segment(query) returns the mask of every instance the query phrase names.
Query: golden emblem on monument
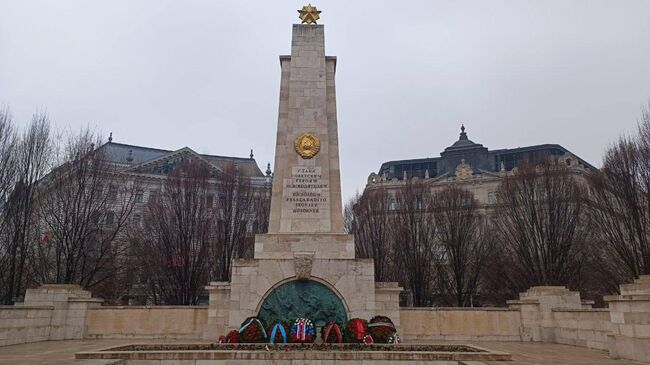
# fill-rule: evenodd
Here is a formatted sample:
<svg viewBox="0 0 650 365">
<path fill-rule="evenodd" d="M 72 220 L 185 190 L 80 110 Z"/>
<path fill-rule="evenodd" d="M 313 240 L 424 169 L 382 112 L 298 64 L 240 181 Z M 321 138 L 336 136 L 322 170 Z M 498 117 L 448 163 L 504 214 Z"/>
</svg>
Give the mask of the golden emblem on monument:
<svg viewBox="0 0 650 365">
<path fill-rule="evenodd" d="M 298 10 L 299 14 L 299 18 L 301 19 L 302 23 L 311 24 L 316 24 L 316 21 L 320 18 L 319 13 L 320 15 L 321 11 L 318 11 L 316 7 L 311 5 L 311 4 L 306 5 L 308 6 L 303 6 L 302 10 Z"/>
<path fill-rule="evenodd" d="M 314 134 L 310 133 L 303 133 L 295 139 L 294 144 L 295 151 L 304 159 L 310 159 L 315 156 L 319 152 L 320 148 L 320 140 Z"/>
</svg>

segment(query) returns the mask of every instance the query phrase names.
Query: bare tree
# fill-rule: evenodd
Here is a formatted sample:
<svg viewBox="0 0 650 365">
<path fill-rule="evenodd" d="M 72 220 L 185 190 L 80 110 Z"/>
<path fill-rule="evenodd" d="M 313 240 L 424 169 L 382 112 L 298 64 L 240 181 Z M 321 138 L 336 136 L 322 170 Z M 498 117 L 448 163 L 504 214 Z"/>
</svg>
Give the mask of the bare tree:
<svg viewBox="0 0 650 365">
<path fill-rule="evenodd" d="M 354 207 L 357 203 L 360 198 L 360 196 L 358 192 L 345 203 L 343 209 L 343 228 L 345 233 L 349 234 L 353 234 L 354 229 Z"/>
<path fill-rule="evenodd" d="M 599 266 L 607 273 L 611 283 L 626 282 L 645 274 L 650 274 L 650 102 L 647 108 L 643 110 L 642 117 L 638 127 L 638 135 L 633 137 L 622 137 L 606 151 L 602 170 L 593 172 L 589 179 L 591 190 L 589 202 L 589 210 L 597 228 L 595 253 L 598 257 Z M 610 289 L 617 289 L 617 285 L 610 285 Z"/>
<path fill-rule="evenodd" d="M 17 165 L 16 167 L 17 134 L 10 112 L 5 109 L 0 109 L 0 202 L 4 206 L 11 191 L 14 186 L 16 179 Z M 4 220 L 6 217 L 2 217 Z"/>
<path fill-rule="evenodd" d="M 369 190 L 359 197 L 353 207 L 353 213 L 351 225 L 355 238 L 356 256 L 362 258 L 370 258 L 374 259 L 375 280 L 380 281 L 387 281 L 392 279 L 392 275 L 391 248 L 392 244 L 391 239 L 392 218 L 389 209 L 391 198 L 384 188 Z"/>
<path fill-rule="evenodd" d="M 17 141 L 17 137 L 11 116 L 8 110 L 2 109 L 0 112 L 0 204 L 2 208 L 2 213 L 0 217 L 0 302 L 7 300 L 8 277 L 11 259 L 10 256 L 11 247 L 8 234 L 10 230 L 8 226 L 10 216 L 6 210 L 9 196 L 14 186 L 16 179 L 16 158 L 15 154 Z"/>
<path fill-rule="evenodd" d="M 512 295 L 535 285 L 567 285 L 576 287 L 582 265 L 585 258 L 585 243 L 588 238 L 588 224 L 583 207 L 584 189 L 564 164 L 560 164 L 550 157 L 536 162 L 526 162 L 519 165 L 513 175 L 506 177 L 498 190 L 498 202 L 493 219 L 501 251 L 498 269 L 502 270 L 499 285 L 507 287 Z"/>
<path fill-rule="evenodd" d="M 471 192 L 455 187 L 449 187 L 434 194 L 431 209 L 435 218 L 436 228 L 436 237 L 440 245 L 441 255 L 441 260 L 437 266 L 438 270 L 440 293 L 448 304 L 455 305 L 460 307 L 473 306 L 475 298 L 480 287 L 481 275 L 485 265 L 487 257 L 493 246 L 493 239 L 487 228 L 484 215 L 480 210 L 479 205 Z"/>
<path fill-rule="evenodd" d="M 105 281 L 112 279 L 121 267 L 120 261 L 126 253 L 126 246 L 122 236 L 135 202 L 136 181 L 127 181 L 125 175 L 118 174 L 115 166 L 108 161 L 102 148 L 94 149 L 101 141 L 91 130 L 84 130 L 78 134 L 68 136 L 63 145 L 58 147 L 56 167 L 43 180 L 39 187 L 38 198 L 39 225 L 43 231 L 42 240 L 35 248 L 36 272 L 40 281 L 47 283 L 71 283 L 78 284 L 85 288 L 92 288 Z"/>
<path fill-rule="evenodd" d="M 253 250 L 253 239 L 248 225 L 256 220 L 254 205 L 255 197 L 259 195 L 260 191 L 254 188 L 249 178 L 243 176 L 235 163 L 230 163 L 219 176 L 217 186 L 219 199 L 218 204 L 219 213 L 217 231 L 218 243 L 217 250 L 213 253 L 216 260 L 212 276 L 216 281 L 230 281 L 232 259 L 250 256 Z M 270 207 L 270 202 L 265 204 Z M 265 211 L 266 207 L 260 211 Z"/>
<path fill-rule="evenodd" d="M 46 114 L 36 114 L 30 123 L 20 136 L 15 148 L 15 180 L 3 209 L 5 224 L 5 250 L 7 257 L 6 289 L 3 300 L 5 304 L 12 304 L 14 298 L 21 295 L 32 276 L 27 269 L 27 261 L 30 254 L 31 243 L 36 239 L 35 197 L 38 183 L 51 166 L 51 155 L 52 145 L 49 120 Z"/>
<path fill-rule="evenodd" d="M 149 299 L 156 304 L 189 305 L 197 304 L 203 287 L 209 280 L 211 256 L 217 246 L 216 228 L 217 214 L 210 201 L 210 170 L 201 161 L 183 160 L 177 164 L 164 182 L 161 191 L 156 198 L 149 198 L 143 216 L 142 227 L 135 226 L 130 234 L 136 256 L 143 271 L 141 275 L 145 278 Z"/>
<path fill-rule="evenodd" d="M 254 191 L 252 203 L 253 234 L 264 233 L 268 232 L 270 214 L 271 194 L 272 185 L 270 180 L 260 187 L 254 188 Z"/>
<path fill-rule="evenodd" d="M 395 201 L 390 203 L 395 206 L 389 208 L 396 210 L 392 213 L 393 234 L 392 239 L 396 263 L 395 274 L 404 279 L 404 284 L 411 292 L 413 296 L 413 302 L 415 306 L 430 306 L 434 298 L 434 289 L 436 285 L 436 270 L 435 266 L 438 249 L 435 245 L 435 223 L 431 208 L 432 204 L 430 190 L 424 183 L 407 180 L 404 187 L 397 193 Z"/>
</svg>

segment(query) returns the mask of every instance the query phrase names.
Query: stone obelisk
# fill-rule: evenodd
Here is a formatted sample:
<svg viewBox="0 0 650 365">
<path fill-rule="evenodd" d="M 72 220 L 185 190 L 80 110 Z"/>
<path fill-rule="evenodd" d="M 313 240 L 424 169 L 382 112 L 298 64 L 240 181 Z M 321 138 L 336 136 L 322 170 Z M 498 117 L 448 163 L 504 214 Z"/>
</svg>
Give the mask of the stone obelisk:
<svg viewBox="0 0 650 365">
<path fill-rule="evenodd" d="M 324 26 L 313 24 L 294 24 L 292 33 L 291 56 L 280 56 L 281 79 L 275 162 L 269 228 L 268 234 L 258 236 L 256 240 L 255 258 L 291 258 L 295 252 L 312 252 L 316 258 L 354 258 L 354 244 L 351 236 L 344 234 L 343 226 L 335 87 L 336 57 L 325 56 L 324 35 Z"/>
<path fill-rule="evenodd" d="M 322 325 L 335 318 L 342 321 L 352 317 L 369 318 L 378 313 L 389 316 L 399 326 L 399 293 L 402 289 L 395 283 L 375 283 L 373 259 L 356 259 L 353 235 L 343 233 L 338 140 L 334 78 L 337 58 L 324 56 L 324 26 L 314 24 L 320 12 L 310 4 L 299 10 L 301 20 L 309 24 L 293 24 L 291 56 L 280 56 L 281 70 L 281 85 L 269 233 L 256 235 L 254 259 L 233 259 L 231 282 L 213 282 L 206 288 L 210 294 L 210 307 L 205 334 L 206 338 L 214 338 L 215 334 L 238 328 L 246 318 L 257 315 L 269 322 L 294 320 L 298 316 L 309 318 Z"/>
</svg>

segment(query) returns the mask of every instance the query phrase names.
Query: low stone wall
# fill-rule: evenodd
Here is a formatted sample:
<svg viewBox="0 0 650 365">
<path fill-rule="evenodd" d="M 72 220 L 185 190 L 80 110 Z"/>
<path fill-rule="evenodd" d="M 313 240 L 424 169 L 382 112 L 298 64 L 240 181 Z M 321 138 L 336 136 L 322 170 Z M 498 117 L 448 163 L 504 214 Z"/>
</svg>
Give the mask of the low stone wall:
<svg viewBox="0 0 650 365">
<path fill-rule="evenodd" d="M 50 336 L 51 322 L 53 310 L 52 306 L 25 307 L 7 306 L 0 306 L 0 346 L 48 340 Z"/>
<path fill-rule="evenodd" d="M 610 321 L 612 325 L 612 331 L 608 338 L 608 345 L 610 356 L 617 358 L 623 358 L 650 363 L 650 275 L 645 275 L 637 279 L 632 283 L 620 285 L 620 295 L 607 296 L 603 297 L 610 307 Z"/>
<path fill-rule="evenodd" d="M 474 341 L 478 340 L 499 341 L 521 341 L 520 328 L 521 324 L 519 311 L 506 308 L 400 308 L 401 335 L 404 339 L 413 341 L 422 340 L 461 340 Z"/>
<path fill-rule="evenodd" d="M 157 338 L 180 339 L 202 339 L 204 327 L 208 321 L 208 306 L 171 306 L 111 307 L 107 306 L 95 308 L 88 310 L 86 338 Z"/>
<path fill-rule="evenodd" d="M 471 341 L 514 341 L 560 343 L 609 351 L 611 357 L 628 359 L 650 363 L 650 276 L 642 276 L 633 283 L 621 285 L 621 294 L 604 297 L 610 309 L 593 309 L 583 303 L 578 293 L 556 286 L 533 287 L 520 295 L 518 300 L 508 301 L 509 308 L 398 308 L 394 305 L 400 288 L 396 284 L 376 283 L 377 302 L 381 311 L 395 319 L 402 337 L 408 341 L 452 340 Z M 228 302 L 229 295 L 220 295 L 229 292 L 227 283 L 212 283 L 210 306 L 102 307 L 100 299 L 91 298 L 90 293 L 74 285 L 46 285 L 26 291 L 25 302 L 10 306 L 0 306 L 0 346 L 37 341 L 94 338 L 158 338 L 198 340 L 214 340 L 224 332 L 209 330 L 225 326 L 224 312 L 217 307 Z"/>
<path fill-rule="evenodd" d="M 552 312 L 554 321 L 553 325 L 553 329 L 555 337 L 554 342 L 558 343 L 604 350 L 608 350 L 608 334 L 612 333 L 612 325 L 610 321 L 610 314 L 608 309 L 557 309 Z"/>
</svg>

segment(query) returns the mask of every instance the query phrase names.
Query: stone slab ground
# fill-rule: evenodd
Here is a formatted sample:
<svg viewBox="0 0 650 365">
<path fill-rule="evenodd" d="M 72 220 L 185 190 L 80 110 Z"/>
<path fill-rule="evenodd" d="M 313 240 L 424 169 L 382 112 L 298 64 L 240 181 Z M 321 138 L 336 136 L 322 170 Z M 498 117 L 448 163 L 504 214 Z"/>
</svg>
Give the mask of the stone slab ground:
<svg viewBox="0 0 650 365">
<path fill-rule="evenodd" d="M 510 342 L 470 342 L 473 345 L 499 351 L 510 352 L 513 356 L 513 362 L 488 362 L 484 364 L 497 365 L 501 364 L 536 365 L 628 365 L 641 363 L 622 360 L 610 359 L 605 352 L 567 345 L 534 343 Z M 91 364 L 74 360 L 74 353 L 81 351 L 87 351 L 128 344 L 135 342 L 141 343 L 152 342 L 160 343 L 165 341 L 156 340 L 148 341 L 126 340 L 85 340 L 51 341 L 0 347 L 0 365 L 47 365 L 51 364 L 64 365 L 72 365 Z"/>
</svg>

